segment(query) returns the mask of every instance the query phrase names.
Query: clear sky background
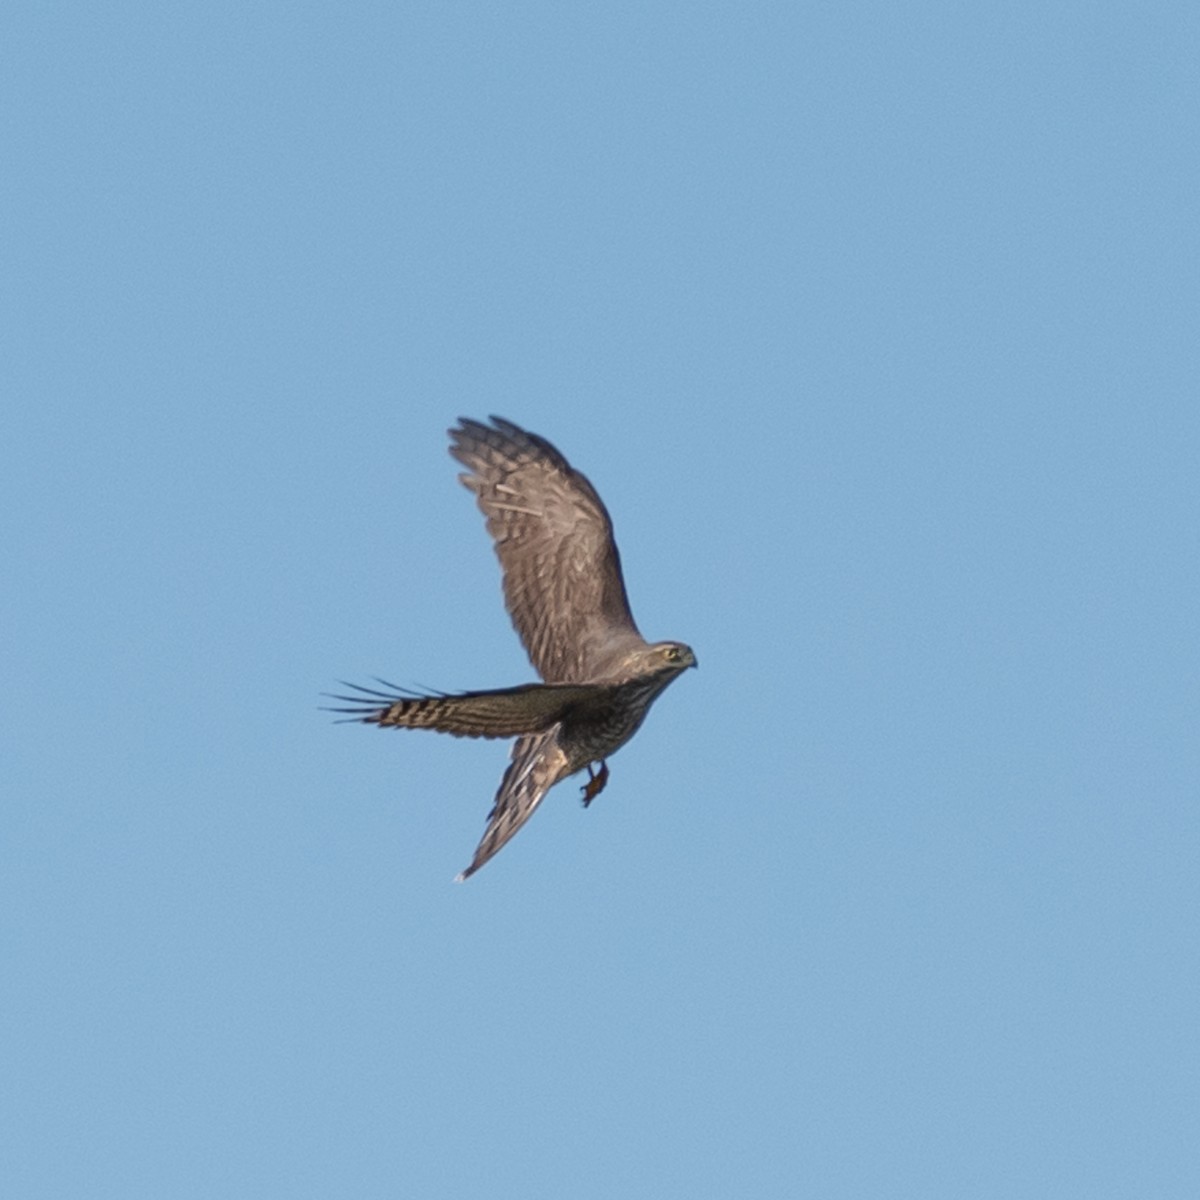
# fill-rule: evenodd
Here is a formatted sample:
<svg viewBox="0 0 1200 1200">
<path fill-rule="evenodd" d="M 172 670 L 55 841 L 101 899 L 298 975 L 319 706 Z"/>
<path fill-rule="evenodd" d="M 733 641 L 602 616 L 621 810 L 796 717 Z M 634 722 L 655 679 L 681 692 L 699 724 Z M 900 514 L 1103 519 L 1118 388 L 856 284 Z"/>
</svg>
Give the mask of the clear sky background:
<svg viewBox="0 0 1200 1200">
<path fill-rule="evenodd" d="M 0 1176 L 16 1198 L 617 1197 L 1189 1198 L 1200 1195 L 1200 853 L 1198 31 L 1194 5 L 1146 4 L 24 4 L 0 15 L 3 228 L 0 489 L 4 703 L 0 820 Z M 543 433 L 591 477 L 613 513 L 636 617 L 648 637 L 687 640 L 701 661 L 663 697 L 589 812 L 568 783 L 474 880 L 451 883 L 470 859 L 506 759 L 506 746 L 335 724 L 317 706 L 338 678 L 457 689 L 533 678 L 500 602 L 498 565 L 445 446 L 448 424 L 495 412 Z"/>
</svg>

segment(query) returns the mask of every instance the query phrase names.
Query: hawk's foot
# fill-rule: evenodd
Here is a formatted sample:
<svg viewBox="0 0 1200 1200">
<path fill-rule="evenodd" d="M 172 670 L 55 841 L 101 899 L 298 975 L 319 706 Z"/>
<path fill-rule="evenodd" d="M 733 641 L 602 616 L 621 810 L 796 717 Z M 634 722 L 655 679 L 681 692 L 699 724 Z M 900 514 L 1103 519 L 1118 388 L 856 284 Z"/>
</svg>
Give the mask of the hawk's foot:
<svg viewBox="0 0 1200 1200">
<path fill-rule="evenodd" d="M 585 808 L 603 791 L 609 777 L 609 771 L 605 762 L 601 760 L 599 771 L 594 773 L 590 763 L 588 767 L 589 781 L 582 789 L 583 793 L 582 801 Z"/>
</svg>

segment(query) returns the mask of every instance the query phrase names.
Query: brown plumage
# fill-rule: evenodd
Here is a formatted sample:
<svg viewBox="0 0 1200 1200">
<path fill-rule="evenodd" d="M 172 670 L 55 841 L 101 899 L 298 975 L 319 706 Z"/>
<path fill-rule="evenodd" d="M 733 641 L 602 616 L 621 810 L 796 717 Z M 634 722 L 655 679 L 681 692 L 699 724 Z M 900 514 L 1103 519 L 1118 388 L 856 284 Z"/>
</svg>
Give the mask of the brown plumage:
<svg viewBox="0 0 1200 1200">
<path fill-rule="evenodd" d="M 605 761 L 636 732 L 657 695 L 697 660 L 688 646 L 675 642 L 647 644 L 638 631 L 630 611 L 609 515 L 592 485 L 549 442 L 495 416 L 489 425 L 464 419 L 451 431 L 451 454 L 468 469 L 459 480 L 476 495 L 501 564 L 506 605 L 521 640 L 544 683 L 490 691 L 427 695 L 353 687 L 360 695 L 335 697 L 353 706 L 336 710 L 364 722 L 385 726 L 432 729 L 457 736 L 517 738 L 481 842 L 460 880 L 472 875 L 514 835 L 556 782 L 587 767 L 591 778 L 584 790 L 585 806 L 602 790 L 608 774 Z M 600 774 L 591 774 L 591 763 L 600 763 Z"/>
</svg>

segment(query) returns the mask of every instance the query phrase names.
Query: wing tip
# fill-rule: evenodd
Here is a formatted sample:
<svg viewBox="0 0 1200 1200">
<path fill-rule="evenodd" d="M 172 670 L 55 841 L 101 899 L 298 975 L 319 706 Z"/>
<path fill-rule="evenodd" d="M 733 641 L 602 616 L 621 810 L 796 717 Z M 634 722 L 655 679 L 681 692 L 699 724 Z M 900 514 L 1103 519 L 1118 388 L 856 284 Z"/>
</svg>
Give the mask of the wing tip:
<svg viewBox="0 0 1200 1200">
<path fill-rule="evenodd" d="M 457 423 L 446 431 L 452 444 L 450 453 L 461 461 L 465 461 L 464 456 L 470 455 L 472 447 L 466 443 L 477 442 L 497 451 L 507 447 L 526 449 L 533 447 L 553 450 L 540 438 L 514 422 L 492 413 L 486 422 L 462 416 L 458 418 Z M 554 456 L 561 457 L 557 451 L 553 451 Z"/>
</svg>

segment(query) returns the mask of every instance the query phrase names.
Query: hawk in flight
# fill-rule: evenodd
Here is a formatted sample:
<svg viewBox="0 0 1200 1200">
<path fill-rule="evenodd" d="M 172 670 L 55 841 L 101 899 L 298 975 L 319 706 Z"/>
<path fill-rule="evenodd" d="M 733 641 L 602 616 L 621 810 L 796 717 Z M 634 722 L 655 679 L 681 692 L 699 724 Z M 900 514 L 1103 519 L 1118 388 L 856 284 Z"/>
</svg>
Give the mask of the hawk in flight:
<svg viewBox="0 0 1200 1200">
<path fill-rule="evenodd" d="M 377 726 L 431 729 L 457 736 L 516 739 L 482 839 L 470 864 L 457 878 L 464 881 L 494 856 L 531 816 L 549 790 L 563 779 L 587 768 L 589 780 L 582 790 L 585 808 L 600 792 L 609 778 L 606 761 L 635 734 L 657 696 L 685 670 L 698 664 L 690 646 L 674 641 L 648 644 L 639 633 L 630 610 L 609 514 L 594 488 L 549 441 L 494 416 L 489 424 L 463 419 L 450 432 L 452 456 L 467 468 L 459 480 L 476 495 L 501 565 L 506 608 L 542 682 L 489 691 L 423 695 L 396 689 L 387 693 L 348 684 L 359 695 L 333 697 L 352 706 L 333 710 Z"/>
</svg>

